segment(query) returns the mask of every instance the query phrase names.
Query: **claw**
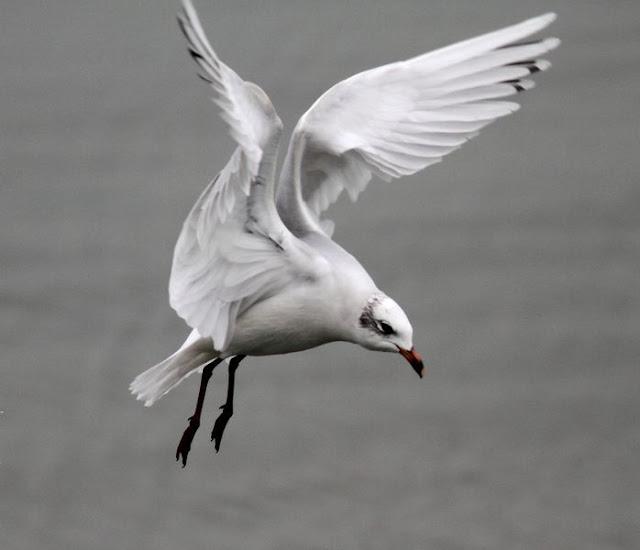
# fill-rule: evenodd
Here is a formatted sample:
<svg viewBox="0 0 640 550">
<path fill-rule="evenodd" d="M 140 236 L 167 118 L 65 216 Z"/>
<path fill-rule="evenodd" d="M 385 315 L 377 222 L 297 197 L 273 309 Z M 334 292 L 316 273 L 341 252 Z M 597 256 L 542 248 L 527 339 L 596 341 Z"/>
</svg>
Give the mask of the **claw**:
<svg viewBox="0 0 640 550">
<path fill-rule="evenodd" d="M 233 414 L 233 408 L 227 408 L 226 404 L 220 407 L 223 412 L 219 415 L 215 422 L 211 435 L 211 441 L 214 442 L 214 446 L 217 454 L 219 451 L 224 431 L 229 420 Z"/>
<path fill-rule="evenodd" d="M 193 439 L 200 425 L 200 420 L 192 416 L 188 419 L 189 423 L 182 436 L 176 451 L 176 460 L 182 462 L 182 468 L 186 467 L 187 460 Z"/>
</svg>

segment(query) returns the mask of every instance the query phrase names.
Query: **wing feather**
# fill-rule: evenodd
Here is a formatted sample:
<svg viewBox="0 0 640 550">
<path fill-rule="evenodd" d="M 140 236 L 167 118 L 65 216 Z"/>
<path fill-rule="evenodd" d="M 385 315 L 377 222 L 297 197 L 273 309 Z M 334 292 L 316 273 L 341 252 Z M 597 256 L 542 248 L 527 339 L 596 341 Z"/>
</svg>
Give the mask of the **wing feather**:
<svg viewBox="0 0 640 550">
<path fill-rule="evenodd" d="M 232 338 L 237 317 L 248 308 L 300 279 L 311 280 L 321 274 L 326 267 L 321 259 L 309 247 L 293 236 L 280 219 L 275 206 L 273 172 L 282 125 L 266 96 L 256 85 L 244 81 L 218 58 L 208 42 L 195 11 L 189 0 L 183 0 L 184 12 L 177 18 L 189 44 L 189 50 L 202 71 L 202 78 L 210 84 L 215 94 L 213 100 L 221 108 L 221 114 L 238 146 L 225 167 L 201 194 L 186 219 L 175 248 L 169 287 L 170 303 L 179 315 L 202 335 L 211 337 L 215 348 L 222 353 Z"/>
<path fill-rule="evenodd" d="M 278 209 L 285 223 L 297 234 L 322 230 L 320 216 L 345 190 L 354 201 L 374 174 L 386 180 L 412 174 L 434 164 L 472 138 L 484 127 L 501 117 L 517 111 L 519 104 L 504 99 L 535 86 L 527 76 L 550 67 L 549 62 L 539 57 L 559 46 L 559 39 L 551 38 L 526 42 L 521 41 L 543 29 L 555 19 L 555 14 L 545 14 L 499 30 L 451 45 L 413 58 L 365 71 L 338 83 L 322 95 L 300 119 L 293 133 L 278 194 Z"/>
</svg>

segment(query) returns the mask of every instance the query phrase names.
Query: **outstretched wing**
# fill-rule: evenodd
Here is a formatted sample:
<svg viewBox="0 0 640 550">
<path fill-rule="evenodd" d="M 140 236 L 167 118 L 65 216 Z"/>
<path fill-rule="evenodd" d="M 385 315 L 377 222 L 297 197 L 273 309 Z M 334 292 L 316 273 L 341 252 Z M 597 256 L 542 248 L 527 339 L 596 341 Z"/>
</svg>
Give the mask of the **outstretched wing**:
<svg viewBox="0 0 640 550">
<path fill-rule="evenodd" d="M 533 81 L 524 78 L 551 65 L 538 57 L 559 46 L 559 39 L 551 38 L 530 42 L 518 42 L 544 28 L 556 18 L 550 13 L 404 61 L 393 63 L 357 74 L 335 85 L 322 95 L 300 119 L 293 133 L 278 194 L 278 208 L 284 222 L 297 234 L 328 227 L 319 221 L 320 214 L 345 190 L 354 201 L 374 174 L 385 180 L 412 174 L 440 160 L 476 135 L 478 131 L 500 117 L 512 113 L 520 107 L 516 102 L 497 100 L 533 87 Z"/>
<path fill-rule="evenodd" d="M 237 316 L 245 309 L 301 279 L 307 281 L 320 275 L 325 267 L 324 261 L 307 246 L 292 235 L 279 218 L 275 207 L 273 172 L 281 128 L 281 124 L 265 94 L 253 84 L 246 82 L 219 60 L 207 40 L 194 9 L 188 0 L 183 0 L 184 13 L 179 16 L 180 25 L 189 43 L 190 52 L 202 70 L 202 76 L 215 91 L 214 101 L 221 107 L 222 116 L 229 126 L 230 132 L 239 145 L 226 166 L 202 193 L 186 219 L 175 248 L 169 288 L 170 303 L 179 315 L 202 335 L 211 337 L 216 350 L 224 351 L 232 335 Z"/>
<path fill-rule="evenodd" d="M 262 155 L 260 144 L 264 143 L 269 134 L 273 132 L 273 122 L 265 111 L 265 106 L 256 100 L 255 92 L 256 85 L 245 81 L 234 71 L 220 60 L 211 46 L 203 30 L 197 14 L 190 0 L 183 0 L 183 12 L 178 15 L 178 22 L 183 33 L 188 42 L 188 51 L 201 70 L 197 75 L 211 86 L 214 92 L 212 100 L 219 107 L 221 118 L 227 123 L 230 135 L 243 150 L 252 171 L 255 172 Z"/>
</svg>

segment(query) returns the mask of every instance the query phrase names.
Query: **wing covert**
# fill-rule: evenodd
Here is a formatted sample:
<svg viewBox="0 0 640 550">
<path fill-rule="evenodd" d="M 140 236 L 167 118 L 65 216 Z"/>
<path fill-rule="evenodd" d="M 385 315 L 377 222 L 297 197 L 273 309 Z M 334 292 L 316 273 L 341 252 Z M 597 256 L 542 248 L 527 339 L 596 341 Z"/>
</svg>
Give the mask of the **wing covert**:
<svg viewBox="0 0 640 550">
<path fill-rule="evenodd" d="M 551 66 L 541 56 L 559 45 L 558 39 L 551 38 L 525 43 L 518 42 L 544 28 L 555 19 L 555 14 L 546 14 L 503 29 L 445 47 L 407 60 L 389 64 L 357 74 L 335 85 L 322 95 L 300 119 L 293 133 L 278 194 L 278 209 L 285 223 L 297 234 L 322 230 L 325 220 L 320 221 L 320 216 L 345 190 L 354 201 L 374 174 L 387 181 L 414 173 L 436 163 L 470 139 L 491 122 L 518 109 L 518 104 L 505 98 L 533 87 L 534 83 L 526 77 Z"/>
<path fill-rule="evenodd" d="M 179 315 L 202 335 L 211 337 L 216 350 L 224 351 L 232 336 L 237 316 L 249 307 L 301 279 L 309 281 L 323 273 L 327 263 L 309 247 L 291 234 L 278 215 L 274 199 L 274 173 L 282 125 L 266 94 L 254 84 L 244 81 L 218 59 L 202 30 L 197 14 L 188 0 L 183 0 L 184 13 L 179 16 L 180 25 L 189 43 L 190 52 L 204 73 L 203 77 L 215 91 L 214 101 L 222 108 L 222 115 L 238 145 L 226 166 L 201 194 L 186 219 L 175 247 L 169 287 L 170 304 Z"/>
</svg>

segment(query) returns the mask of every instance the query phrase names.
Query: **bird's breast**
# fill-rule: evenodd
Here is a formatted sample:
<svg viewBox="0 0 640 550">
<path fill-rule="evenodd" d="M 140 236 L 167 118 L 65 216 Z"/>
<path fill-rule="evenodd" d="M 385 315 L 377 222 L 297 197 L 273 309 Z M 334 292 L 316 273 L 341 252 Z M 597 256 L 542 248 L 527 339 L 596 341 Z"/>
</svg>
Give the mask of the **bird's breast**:
<svg viewBox="0 0 640 550">
<path fill-rule="evenodd" d="M 305 286 L 278 294 L 255 305 L 238 317 L 232 339 L 225 354 L 264 355 L 285 354 L 312 348 L 330 342 L 344 339 L 341 334 L 344 321 L 339 309 L 330 303 L 330 292 L 326 285 Z"/>
</svg>

